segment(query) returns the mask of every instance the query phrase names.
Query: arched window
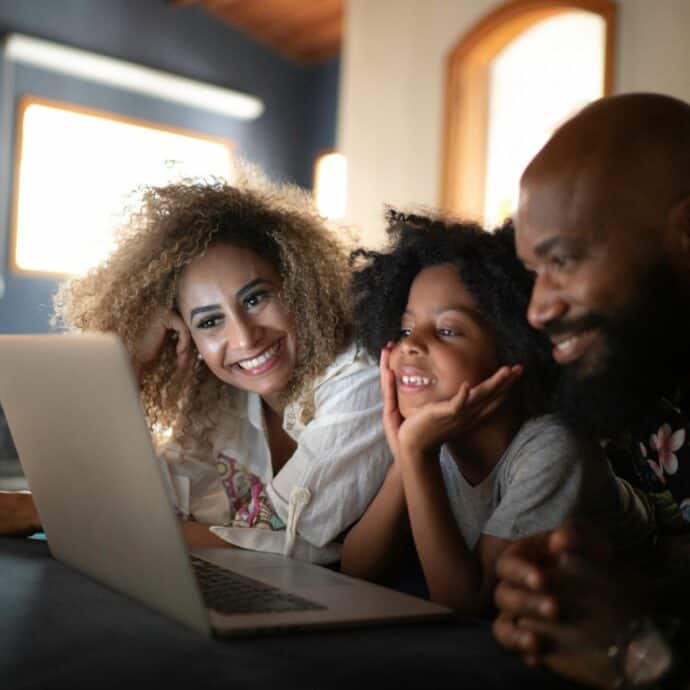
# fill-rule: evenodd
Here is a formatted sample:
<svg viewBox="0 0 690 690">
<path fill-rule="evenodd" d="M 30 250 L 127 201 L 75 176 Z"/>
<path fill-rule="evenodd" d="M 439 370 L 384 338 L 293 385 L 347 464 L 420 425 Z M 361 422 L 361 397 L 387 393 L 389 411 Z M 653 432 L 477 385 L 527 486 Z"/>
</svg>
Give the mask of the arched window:
<svg viewBox="0 0 690 690">
<path fill-rule="evenodd" d="M 486 17 L 457 43 L 449 56 L 447 82 L 442 205 L 455 214 L 493 226 L 512 213 L 516 202 L 519 177 L 525 166 L 559 124 L 590 101 L 611 92 L 613 76 L 613 45 L 616 9 L 613 0 L 515 0 L 505 4 Z"/>
</svg>

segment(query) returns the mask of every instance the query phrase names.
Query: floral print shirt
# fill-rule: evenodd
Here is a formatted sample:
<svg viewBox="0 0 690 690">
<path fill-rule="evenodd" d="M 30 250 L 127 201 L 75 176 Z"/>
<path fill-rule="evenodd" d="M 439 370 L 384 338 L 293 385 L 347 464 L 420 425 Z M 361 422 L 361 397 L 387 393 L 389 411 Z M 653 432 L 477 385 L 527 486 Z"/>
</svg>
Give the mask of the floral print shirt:
<svg viewBox="0 0 690 690">
<path fill-rule="evenodd" d="M 688 415 L 690 399 L 679 394 L 674 400 L 662 399 L 650 412 L 643 423 L 632 432 L 624 435 L 618 442 L 606 445 L 615 472 L 643 491 L 654 505 L 658 530 L 661 535 L 690 532 L 690 423 Z"/>
</svg>

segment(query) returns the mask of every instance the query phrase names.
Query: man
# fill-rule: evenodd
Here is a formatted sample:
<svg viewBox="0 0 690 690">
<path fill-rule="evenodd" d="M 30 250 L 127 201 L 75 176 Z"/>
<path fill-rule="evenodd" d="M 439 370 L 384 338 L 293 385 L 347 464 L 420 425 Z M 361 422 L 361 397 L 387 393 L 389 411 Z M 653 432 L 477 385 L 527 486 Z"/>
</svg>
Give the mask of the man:
<svg viewBox="0 0 690 690">
<path fill-rule="evenodd" d="M 690 105 L 662 95 L 630 94 L 597 100 L 562 126 L 531 162 L 522 176 L 519 205 L 515 220 L 517 253 L 537 276 L 527 316 L 532 326 L 545 332 L 553 342 L 553 356 L 563 369 L 559 406 L 571 423 L 605 442 L 617 471 L 642 490 L 654 508 L 663 544 L 671 534 L 690 533 L 690 430 L 687 420 L 690 386 Z M 639 576 L 611 557 L 612 550 L 584 531 L 569 527 L 513 544 L 498 562 L 496 638 L 534 664 L 543 663 L 567 677 L 596 687 L 645 687 L 662 680 L 676 689 L 686 682 L 681 665 L 684 655 L 672 650 L 684 646 L 683 625 L 677 614 L 687 614 L 689 577 L 665 570 L 659 549 L 654 572 Z M 665 575 L 676 576 L 671 584 L 658 585 Z"/>
</svg>

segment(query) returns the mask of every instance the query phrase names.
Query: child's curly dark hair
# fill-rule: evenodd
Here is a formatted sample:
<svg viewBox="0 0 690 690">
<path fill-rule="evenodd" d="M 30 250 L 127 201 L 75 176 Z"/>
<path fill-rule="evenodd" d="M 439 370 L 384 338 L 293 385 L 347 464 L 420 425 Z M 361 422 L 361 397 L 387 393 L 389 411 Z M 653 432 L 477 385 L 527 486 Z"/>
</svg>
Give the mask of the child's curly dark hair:
<svg viewBox="0 0 690 690">
<path fill-rule="evenodd" d="M 387 214 L 389 243 L 383 251 L 361 250 L 351 253 L 351 262 L 356 268 L 352 281 L 356 336 L 360 344 L 376 358 L 387 342 L 399 340 L 401 317 L 406 307 L 410 288 L 415 277 L 426 267 L 449 263 L 455 267 L 463 284 L 476 301 L 479 311 L 494 330 L 498 360 L 503 365 L 521 364 L 524 368 L 522 387 L 526 415 L 531 416 L 548 412 L 557 374 L 557 367 L 551 356 L 549 340 L 529 326 L 526 316 L 534 278 L 517 258 L 514 247 L 514 231 L 511 220 L 491 233 L 474 223 L 454 221 L 438 216 L 403 213 L 389 208 Z"/>
</svg>

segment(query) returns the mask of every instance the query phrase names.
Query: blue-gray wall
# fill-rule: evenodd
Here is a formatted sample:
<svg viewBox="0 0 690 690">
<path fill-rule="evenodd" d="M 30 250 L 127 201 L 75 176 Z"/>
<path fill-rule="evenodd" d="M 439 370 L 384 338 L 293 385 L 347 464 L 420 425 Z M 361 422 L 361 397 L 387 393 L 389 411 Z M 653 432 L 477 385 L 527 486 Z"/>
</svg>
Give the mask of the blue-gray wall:
<svg viewBox="0 0 690 690">
<path fill-rule="evenodd" d="M 0 104 L 2 150 L 0 156 L 0 272 L 5 282 L 5 293 L 0 299 L 0 332 L 39 332 L 47 330 L 55 281 L 10 274 L 6 262 L 11 200 L 11 171 L 14 158 L 12 128 L 17 98 L 27 92 L 218 135 L 232 141 L 238 154 L 261 165 L 271 177 L 311 187 L 314 160 L 320 151 L 334 147 L 339 67 L 337 58 L 316 66 L 304 66 L 280 57 L 196 7 L 173 6 L 162 0 L 0 0 L 0 35 L 17 32 L 70 45 L 249 93 L 263 99 L 266 112 L 254 122 L 243 122 L 116 91 L 20 66 L 13 70 L 12 103 Z"/>
</svg>

